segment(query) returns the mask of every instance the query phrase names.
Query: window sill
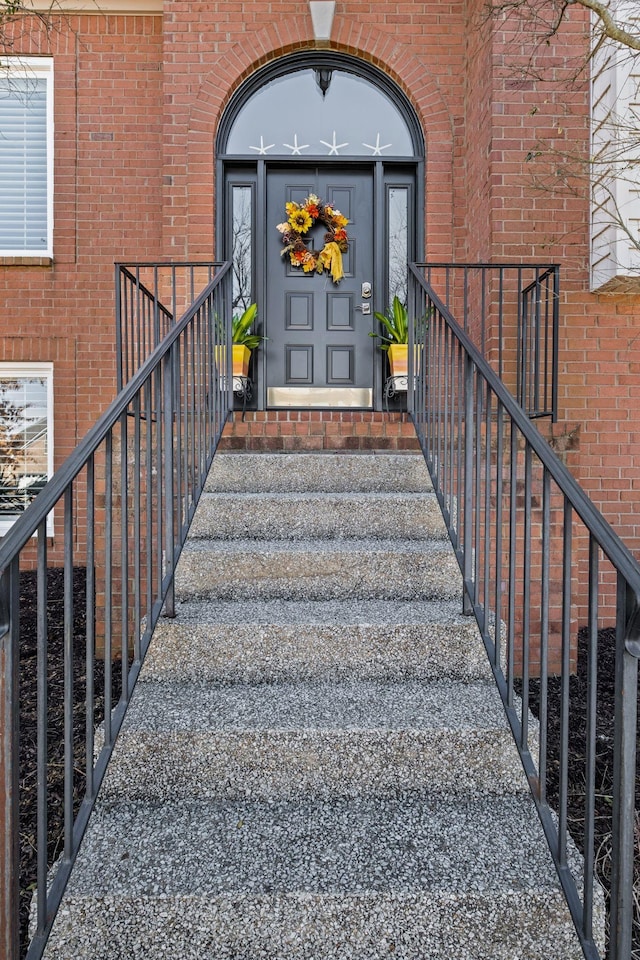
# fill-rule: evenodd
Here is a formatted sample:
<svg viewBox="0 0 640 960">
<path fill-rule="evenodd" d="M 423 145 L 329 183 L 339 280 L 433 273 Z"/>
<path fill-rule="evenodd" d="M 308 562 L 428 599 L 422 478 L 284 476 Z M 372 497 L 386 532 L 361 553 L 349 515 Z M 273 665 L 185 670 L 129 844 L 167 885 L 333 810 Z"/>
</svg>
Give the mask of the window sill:
<svg viewBox="0 0 640 960">
<path fill-rule="evenodd" d="M 4 256 L 0 255 L 0 266 L 24 266 L 49 267 L 53 265 L 53 258 L 46 256 Z"/>
</svg>

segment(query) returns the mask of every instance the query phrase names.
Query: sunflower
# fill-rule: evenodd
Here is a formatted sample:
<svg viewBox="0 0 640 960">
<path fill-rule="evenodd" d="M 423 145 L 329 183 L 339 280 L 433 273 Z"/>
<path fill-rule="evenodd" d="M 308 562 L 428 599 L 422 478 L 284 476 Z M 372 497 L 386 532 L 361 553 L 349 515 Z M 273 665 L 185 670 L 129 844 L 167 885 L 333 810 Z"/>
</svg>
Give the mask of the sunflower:
<svg viewBox="0 0 640 960">
<path fill-rule="evenodd" d="M 304 209 L 300 209 L 294 211 L 289 215 L 288 222 L 291 228 L 299 234 L 303 234 L 307 232 L 312 225 L 312 219 L 308 212 Z"/>
</svg>

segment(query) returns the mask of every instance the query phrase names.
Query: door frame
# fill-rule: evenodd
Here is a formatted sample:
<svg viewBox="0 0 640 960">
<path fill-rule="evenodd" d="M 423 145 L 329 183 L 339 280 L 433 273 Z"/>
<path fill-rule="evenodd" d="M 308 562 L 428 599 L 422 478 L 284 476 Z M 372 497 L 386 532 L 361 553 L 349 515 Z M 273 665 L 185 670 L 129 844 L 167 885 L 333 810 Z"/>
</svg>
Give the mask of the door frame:
<svg viewBox="0 0 640 960">
<path fill-rule="evenodd" d="M 258 303 L 265 302 L 266 278 L 266 241 L 276 225 L 266 223 L 266 187 L 269 167 L 283 167 L 283 158 L 235 156 L 225 155 L 224 150 L 233 121 L 246 100 L 268 80 L 302 67 L 343 69 L 363 77 L 383 90 L 400 109 L 412 134 L 415 157 L 370 159 L 360 156 L 341 156 L 335 160 L 310 156 L 295 162 L 297 168 L 327 167 L 334 171 L 352 166 L 371 169 L 373 182 L 373 234 L 374 292 L 372 310 L 384 312 L 388 305 L 388 274 L 385 242 L 387 235 L 387 197 L 390 187 L 408 188 L 408 261 L 419 261 L 424 258 L 425 240 L 425 168 L 424 141 L 416 115 L 404 93 L 382 71 L 370 64 L 348 55 L 330 51 L 305 51 L 286 56 L 263 67 L 247 78 L 233 96 L 222 118 L 216 140 L 216 198 L 215 249 L 228 258 L 232 247 L 232 193 L 235 186 L 251 187 L 253 202 L 252 229 L 252 299 Z M 255 397 L 259 411 L 266 409 L 265 353 L 259 350 L 254 360 Z M 378 350 L 379 358 L 374 362 L 373 410 L 383 410 L 383 352 Z"/>
</svg>

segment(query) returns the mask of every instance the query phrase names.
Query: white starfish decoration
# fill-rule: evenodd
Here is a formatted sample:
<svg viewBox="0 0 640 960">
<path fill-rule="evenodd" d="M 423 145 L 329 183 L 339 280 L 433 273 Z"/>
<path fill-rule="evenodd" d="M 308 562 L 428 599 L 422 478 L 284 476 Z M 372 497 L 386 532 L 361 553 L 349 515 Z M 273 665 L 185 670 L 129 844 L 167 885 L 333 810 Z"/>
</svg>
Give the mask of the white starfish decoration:
<svg viewBox="0 0 640 960">
<path fill-rule="evenodd" d="M 294 134 L 294 143 L 293 145 L 286 143 L 282 145 L 288 148 L 292 151 L 292 155 L 299 155 L 303 149 L 309 148 L 309 145 L 299 145 L 298 143 L 297 134 Z"/>
<path fill-rule="evenodd" d="M 363 146 L 367 147 L 373 151 L 373 156 L 377 156 L 381 155 L 382 150 L 386 149 L 392 146 L 392 144 L 380 145 L 380 134 L 378 131 L 376 138 L 376 144 L 374 145 L 368 144 L 363 142 Z"/>
<path fill-rule="evenodd" d="M 329 155 L 338 155 L 338 150 L 349 145 L 348 142 L 343 143 L 339 144 L 336 143 L 336 132 L 334 129 L 333 134 L 333 142 L 331 143 L 321 140 L 319 142 L 329 148 Z"/>
<path fill-rule="evenodd" d="M 260 141 L 260 146 L 250 146 L 250 149 L 257 151 L 257 153 L 261 155 L 265 155 L 269 149 L 273 148 L 275 144 L 265 145 L 263 136 L 261 134 Z"/>
</svg>

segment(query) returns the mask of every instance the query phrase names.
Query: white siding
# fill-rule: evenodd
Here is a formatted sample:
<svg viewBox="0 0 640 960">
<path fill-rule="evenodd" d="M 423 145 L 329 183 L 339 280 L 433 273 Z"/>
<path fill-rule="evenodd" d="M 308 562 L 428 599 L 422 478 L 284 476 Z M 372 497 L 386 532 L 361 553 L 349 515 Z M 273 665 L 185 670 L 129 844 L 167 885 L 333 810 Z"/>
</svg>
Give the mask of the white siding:
<svg viewBox="0 0 640 960">
<path fill-rule="evenodd" d="M 607 285 L 609 290 L 622 289 L 640 283 L 640 53 L 607 40 L 595 52 L 592 64 L 592 147 L 591 286 L 595 291 Z M 612 3 L 612 12 L 636 33 L 640 31 L 640 16 L 638 0 L 618 0 L 617 4 Z"/>
</svg>

